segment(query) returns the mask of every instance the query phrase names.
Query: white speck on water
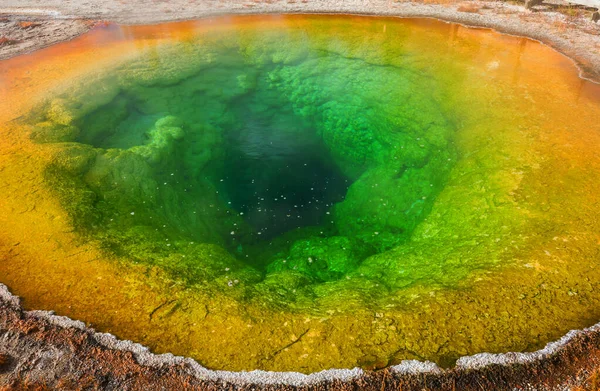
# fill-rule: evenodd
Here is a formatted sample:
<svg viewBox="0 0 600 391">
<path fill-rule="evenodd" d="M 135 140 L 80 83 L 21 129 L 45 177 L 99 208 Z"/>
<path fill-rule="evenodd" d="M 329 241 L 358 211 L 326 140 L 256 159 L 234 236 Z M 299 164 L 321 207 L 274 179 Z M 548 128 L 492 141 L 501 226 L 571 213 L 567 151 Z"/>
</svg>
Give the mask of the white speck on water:
<svg viewBox="0 0 600 391">
<path fill-rule="evenodd" d="M 136 213 L 134 212 L 129 213 L 132 215 L 133 215 Z"/>
<path fill-rule="evenodd" d="M 486 67 L 488 71 L 489 70 L 495 70 L 499 68 L 500 62 L 498 61 L 492 61 L 488 63 Z"/>
<path fill-rule="evenodd" d="M 235 234 L 235 231 L 231 231 L 230 234 L 233 235 Z"/>
</svg>

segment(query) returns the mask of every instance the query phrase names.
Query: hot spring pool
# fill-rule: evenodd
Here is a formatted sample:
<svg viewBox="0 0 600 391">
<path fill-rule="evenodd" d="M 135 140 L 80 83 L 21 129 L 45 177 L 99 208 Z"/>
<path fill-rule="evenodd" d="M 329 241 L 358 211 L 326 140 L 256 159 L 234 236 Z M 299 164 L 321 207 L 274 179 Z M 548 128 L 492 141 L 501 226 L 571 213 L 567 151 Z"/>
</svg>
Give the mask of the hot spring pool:
<svg viewBox="0 0 600 391">
<path fill-rule="evenodd" d="M 408 359 L 430 360 L 447 367 L 459 357 L 478 352 L 532 351 L 574 329 L 600 321 L 600 87 L 579 78 L 573 62 L 535 41 L 436 21 L 342 16 L 255 16 L 222 18 L 166 25 L 99 28 L 76 40 L 0 63 L 0 188 L 0 281 L 23 299 L 26 308 L 51 310 L 84 321 L 97 329 L 147 345 L 154 351 L 189 356 L 210 369 L 312 372 L 329 368 L 380 368 Z"/>
</svg>

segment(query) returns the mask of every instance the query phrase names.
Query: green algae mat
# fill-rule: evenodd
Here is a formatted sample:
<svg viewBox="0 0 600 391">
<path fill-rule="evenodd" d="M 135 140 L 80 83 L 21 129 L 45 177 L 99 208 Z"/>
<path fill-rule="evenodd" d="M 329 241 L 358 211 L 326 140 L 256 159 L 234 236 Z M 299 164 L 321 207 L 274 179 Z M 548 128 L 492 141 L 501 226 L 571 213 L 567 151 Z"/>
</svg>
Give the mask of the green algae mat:
<svg viewBox="0 0 600 391">
<path fill-rule="evenodd" d="M 600 87 L 580 79 L 571 61 L 537 42 L 435 21 L 339 16 L 265 16 L 214 19 L 176 24 L 138 27 L 106 26 L 76 40 L 24 57 L 1 62 L 0 143 L 0 281 L 22 297 L 26 308 L 46 309 L 84 321 L 97 329 L 150 346 L 151 350 L 189 356 L 211 369 L 316 371 L 331 368 L 380 368 L 408 359 L 431 360 L 448 367 L 460 356 L 477 353 L 535 350 L 572 329 L 591 325 L 600 319 L 600 128 Z"/>
</svg>

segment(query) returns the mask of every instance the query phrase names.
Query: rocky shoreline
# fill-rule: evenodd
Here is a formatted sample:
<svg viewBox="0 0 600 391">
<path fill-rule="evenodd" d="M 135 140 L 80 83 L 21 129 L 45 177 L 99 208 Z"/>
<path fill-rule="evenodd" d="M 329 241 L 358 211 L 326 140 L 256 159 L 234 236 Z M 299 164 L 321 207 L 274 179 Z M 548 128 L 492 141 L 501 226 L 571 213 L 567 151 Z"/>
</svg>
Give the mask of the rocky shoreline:
<svg viewBox="0 0 600 391">
<path fill-rule="evenodd" d="M 177 357 L 170 354 L 154 355 L 143 346 L 127 341 L 120 341 L 110 334 L 98 333 L 79 322 L 44 311 L 26 311 L 21 307 L 19 298 L 10 294 L 7 287 L 0 284 L 0 390 L 49 390 L 53 389 L 76 390 L 167 390 L 371 390 L 395 389 L 410 390 L 574 390 L 597 390 L 595 374 L 600 364 L 600 323 L 584 330 L 570 332 L 560 340 L 548 344 L 544 349 L 529 353 L 481 354 L 460 358 L 453 369 L 441 369 L 435 363 L 406 360 L 398 365 L 377 371 L 366 371 L 359 369 L 328 370 L 308 375 L 291 372 L 272 372 L 260 371 L 244 372 L 210 371 L 189 358 Z"/>
</svg>

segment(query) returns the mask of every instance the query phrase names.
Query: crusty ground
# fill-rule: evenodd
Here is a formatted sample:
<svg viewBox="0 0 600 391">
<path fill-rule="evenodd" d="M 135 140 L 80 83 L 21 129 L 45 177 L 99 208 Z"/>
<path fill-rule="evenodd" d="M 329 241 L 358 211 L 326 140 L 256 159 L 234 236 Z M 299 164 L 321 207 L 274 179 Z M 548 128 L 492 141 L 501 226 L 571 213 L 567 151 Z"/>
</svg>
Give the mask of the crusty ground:
<svg viewBox="0 0 600 391">
<path fill-rule="evenodd" d="M 68 40 L 86 32 L 93 26 L 92 22 L 80 20 L 65 20 L 43 19 L 18 16 L 6 16 L 0 14 L 0 60 L 18 55 L 24 53 L 33 51 L 60 41 Z"/>
</svg>

